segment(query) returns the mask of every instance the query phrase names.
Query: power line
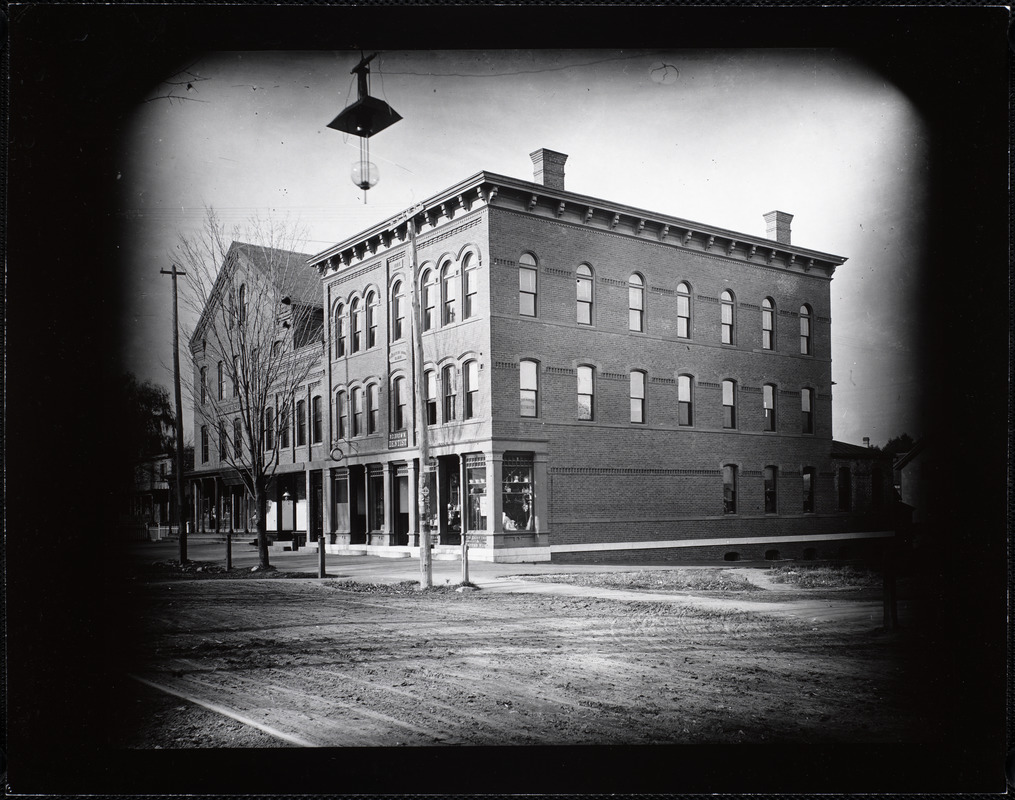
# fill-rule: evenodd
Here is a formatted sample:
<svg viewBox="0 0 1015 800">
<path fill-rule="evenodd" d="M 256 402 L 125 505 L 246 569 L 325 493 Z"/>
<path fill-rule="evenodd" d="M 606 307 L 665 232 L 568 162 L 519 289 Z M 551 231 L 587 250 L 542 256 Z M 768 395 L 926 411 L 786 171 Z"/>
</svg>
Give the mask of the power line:
<svg viewBox="0 0 1015 800">
<path fill-rule="evenodd" d="M 545 73 L 592 66 L 605 63 L 643 58 L 647 55 L 653 55 L 664 51 L 646 51 L 631 55 L 606 58 L 587 62 L 570 64 L 554 67 L 480 74 L 474 73 L 429 73 L 391 71 L 387 74 L 405 76 L 432 77 L 488 78 Z"/>
</svg>

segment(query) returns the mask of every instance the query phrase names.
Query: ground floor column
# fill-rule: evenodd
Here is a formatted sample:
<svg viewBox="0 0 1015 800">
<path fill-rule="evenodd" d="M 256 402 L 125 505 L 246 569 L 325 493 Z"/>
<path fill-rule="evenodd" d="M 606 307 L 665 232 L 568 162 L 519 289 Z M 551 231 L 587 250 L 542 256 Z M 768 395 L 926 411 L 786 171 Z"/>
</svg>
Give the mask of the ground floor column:
<svg viewBox="0 0 1015 800">
<path fill-rule="evenodd" d="M 418 501 L 419 493 L 419 484 L 418 459 L 410 459 L 407 464 L 408 478 L 408 546 L 413 547 L 419 547 L 419 526 L 420 522 Z"/>
</svg>

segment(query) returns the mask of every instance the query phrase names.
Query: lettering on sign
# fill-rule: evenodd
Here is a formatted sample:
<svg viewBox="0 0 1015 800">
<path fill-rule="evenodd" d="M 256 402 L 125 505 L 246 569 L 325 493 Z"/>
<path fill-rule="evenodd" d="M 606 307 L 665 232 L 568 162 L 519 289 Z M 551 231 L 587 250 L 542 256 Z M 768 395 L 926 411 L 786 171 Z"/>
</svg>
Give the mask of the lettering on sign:
<svg viewBox="0 0 1015 800">
<path fill-rule="evenodd" d="M 392 350 L 389 357 L 389 363 L 395 363 L 403 361 L 407 359 L 407 352 L 404 350 Z"/>
<path fill-rule="evenodd" d="M 388 444 L 389 449 L 404 448 L 408 446 L 407 431 L 389 433 Z"/>
</svg>

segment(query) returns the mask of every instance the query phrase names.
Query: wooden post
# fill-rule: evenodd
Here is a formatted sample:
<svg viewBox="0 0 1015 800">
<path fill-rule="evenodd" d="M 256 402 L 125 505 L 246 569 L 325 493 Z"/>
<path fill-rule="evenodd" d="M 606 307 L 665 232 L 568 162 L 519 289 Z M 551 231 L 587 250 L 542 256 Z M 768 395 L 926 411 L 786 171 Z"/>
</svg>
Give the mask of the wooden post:
<svg viewBox="0 0 1015 800">
<path fill-rule="evenodd" d="M 183 462 L 183 430 L 179 346 L 178 305 L 177 276 L 187 274 L 173 263 L 171 271 L 160 270 L 161 274 L 172 275 L 173 301 L 173 351 L 176 427 L 176 484 L 179 537 L 179 560 L 181 565 L 187 561 L 187 535 L 184 517 Z"/>
<path fill-rule="evenodd" d="M 325 538 L 323 532 L 318 536 L 318 553 L 319 557 L 318 572 L 318 578 L 326 578 L 326 569 Z"/>
</svg>

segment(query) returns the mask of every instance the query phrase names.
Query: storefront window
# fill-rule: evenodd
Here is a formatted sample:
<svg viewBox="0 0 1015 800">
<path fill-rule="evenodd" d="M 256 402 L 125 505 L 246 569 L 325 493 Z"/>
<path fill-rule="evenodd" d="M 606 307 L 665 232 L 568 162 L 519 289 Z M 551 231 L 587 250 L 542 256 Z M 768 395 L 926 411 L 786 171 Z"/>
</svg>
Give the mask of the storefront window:
<svg viewBox="0 0 1015 800">
<path fill-rule="evenodd" d="M 489 501 L 486 489 L 487 480 L 485 463 L 482 456 L 466 456 L 466 475 L 468 487 L 467 504 L 467 530 L 474 531 L 485 531 L 487 527 L 488 505 Z"/>
<path fill-rule="evenodd" d="M 533 491 L 533 464 L 531 456 L 505 456 L 503 466 L 502 504 L 503 508 L 502 526 L 505 531 L 534 529 Z"/>
</svg>

